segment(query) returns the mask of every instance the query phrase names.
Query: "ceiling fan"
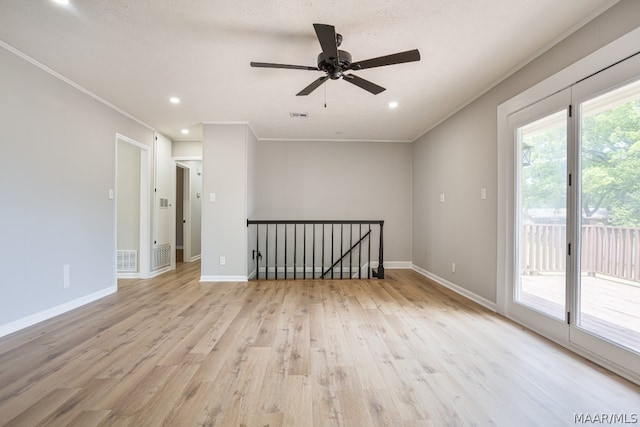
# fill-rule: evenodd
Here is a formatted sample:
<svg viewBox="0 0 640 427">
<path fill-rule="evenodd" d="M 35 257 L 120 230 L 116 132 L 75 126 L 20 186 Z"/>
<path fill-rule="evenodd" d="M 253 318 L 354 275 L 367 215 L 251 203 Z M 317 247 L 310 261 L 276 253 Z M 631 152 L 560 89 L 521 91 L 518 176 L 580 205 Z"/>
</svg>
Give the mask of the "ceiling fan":
<svg viewBox="0 0 640 427">
<path fill-rule="evenodd" d="M 313 24 L 318 39 L 322 49 L 317 60 L 317 67 L 259 62 L 250 62 L 251 67 L 294 69 L 298 70 L 321 71 L 326 73 L 299 92 L 296 96 L 307 96 L 329 79 L 336 80 L 341 78 L 375 95 L 380 93 L 386 89 L 353 74 L 345 74 L 345 72 L 416 61 L 420 61 L 420 55 L 417 49 L 393 54 L 356 62 L 352 62 L 351 53 L 338 49 L 342 42 L 342 35 L 335 32 L 334 26 L 323 24 Z"/>
</svg>

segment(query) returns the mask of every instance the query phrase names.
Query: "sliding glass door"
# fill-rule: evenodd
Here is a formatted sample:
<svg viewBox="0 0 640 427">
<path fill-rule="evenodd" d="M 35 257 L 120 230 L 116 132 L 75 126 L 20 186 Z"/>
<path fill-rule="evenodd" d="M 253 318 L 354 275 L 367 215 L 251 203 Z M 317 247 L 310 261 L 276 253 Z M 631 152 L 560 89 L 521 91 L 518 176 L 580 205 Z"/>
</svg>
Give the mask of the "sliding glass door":
<svg viewBox="0 0 640 427">
<path fill-rule="evenodd" d="M 575 320 L 571 330 L 572 342 L 626 369 L 640 371 L 640 254 L 640 61 L 631 59 L 574 86 L 574 100 L 578 114 L 576 121 L 579 149 L 579 186 L 580 226 L 577 234 L 580 249 L 579 274 L 576 278 L 575 307 Z"/>
<path fill-rule="evenodd" d="M 513 276 L 505 305 L 509 316 L 550 338 L 593 357 L 618 371 L 640 379 L 640 55 L 636 55 L 543 100 L 510 115 L 508 121 L 513 151 Z"/>
<path fill-rule="evenodd" d="M 568 339 L 568 327 L 565 321 L 567 313 L 567 253 L 567 167 L 570 91 L 566 90 L 520 111 L 509 118 L 510 128 L 514 137 L 515 149 L 514 167 L 515 175 L 515 207 L 514 211 L 516 240 L 514 247 L 516 251 L 514 284 L 508 310 L 516 317 L 526 319 L 526 323 L 532 325 L 540 332 L 551 335 L 556 340 Z"/>
</svg>

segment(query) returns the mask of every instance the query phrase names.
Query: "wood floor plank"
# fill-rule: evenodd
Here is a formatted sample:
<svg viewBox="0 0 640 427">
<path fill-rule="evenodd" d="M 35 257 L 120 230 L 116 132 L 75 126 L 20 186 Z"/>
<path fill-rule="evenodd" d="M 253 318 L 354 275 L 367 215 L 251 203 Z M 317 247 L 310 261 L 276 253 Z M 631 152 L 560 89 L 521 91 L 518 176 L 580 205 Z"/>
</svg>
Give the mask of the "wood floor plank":
<svg viewBox="0 0 640 427">
<path fill-rule="evenodd" d="M 573 425 L 575 413 L 637 414 L 640 409 L 639 387 L 411 271 L 387 270 L 386 280 L 329 280 L 199 283 L 199 262 L 180 264 L 177 270 L 155 278 L 120 281 L 117 293 L 48 321 L 0 339 L 0 426 L 159 426 L 356 426 L 382 426 Z"/>
<path fill-rule="evenodd" d="M 342 412 L 341 412 L 345 426 L 360 425 L 365 426 L 369 426 L 373 424 L 369 411 L 366 393 L 359 381 L 356 369 L 352 366 L 338 366 L 334 368 L 333 373 L 336 385 L 336 395 L 341 404 Z"/>
<path fill-rule="evenodd" d="M 90 410 L 86 411 L 82 411 L 73 419 L 66 425 L 72 427 L 96 427 L 102 424 L 109 415 L 111 411 L 97 411 Z"/>
<path fill-rule="evenodd" d="M 366 393 L 367 405 L 372 422 L 372 426 L 386 427 L 387 426 L 399 426 L 404 422 L 401 417 L 396 407 L 393 403 L 393 397 L 389 390 L 385 388 L 379 388 L 375 389 L 366 389 Z"/>
<path fill-rule="evenodd" d="M 337 387 L 334 374 L 335 366 L 331 366 L 327 351 L 323 348 L 313 348 L 311 351 L 311 363 L 313 367 L 311 378 L 312 417 L 314 426 L 344 426 L 344 418 L 342 414 L 342 409 L 337 394 Z"/>
<path fill-rule="evenodd" d="M 259 398 L 263 379 L 269 360 L 270 349 L 263 347 L 256 347 L 248 350 L 242 367 L 231 373 L 226 372 L 225 376 L 231 378 L 230 387 L 225 392 L 231 394 L 233 397 L 226 406 L 224 416 L 221 418 L 220 425 L 255 425 L 254 423 L 262 418 Z M 281 390 L 271 390 L 270 392 L 278 392 Z"/>
<path fill-rule="evenodd" d="M 53 390 L 44 397 L 32 405 L 18 416 L 7 421 L 7 426 L 34 426 L 47 421 L 49 414 L 54 412 L 64 405 L 76 394 L 80 392 L 80 389 L 72 389 L 58 388 Z"/>
</svg>

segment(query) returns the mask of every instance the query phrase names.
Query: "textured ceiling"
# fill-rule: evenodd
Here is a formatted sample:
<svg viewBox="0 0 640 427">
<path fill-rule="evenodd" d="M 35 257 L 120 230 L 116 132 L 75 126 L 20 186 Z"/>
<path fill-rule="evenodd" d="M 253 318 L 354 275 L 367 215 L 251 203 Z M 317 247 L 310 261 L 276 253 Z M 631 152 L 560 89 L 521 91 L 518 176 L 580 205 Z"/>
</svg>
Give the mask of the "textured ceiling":
<svg viewBox="0 0 640 427">
<path fill-rule="evenodd" d="M 8 44 L 175 140 L 201 138 L 201 122 L 249 122 L 260 139 L 412 141 L 550 45 L 613 4 L 615 0 L 325 0 L 321 1 L 245 0 L 234 2 L 215 0 L 72 0 L 69 6 L 61 6 L 50 0 L 2 0 L 0 7 L 0 40 Z M 422 61 L 358 71 L 358 75 L 388 89 L 377 96 L 341 80 L 329 81 L 307 97 L 295 97 L 296 93 L 323 74 L 313 71 L 250 68 L 251 61 L 315 66 L 320 49 L 312 23 L 332 24 L 344 38 L 341 49 L 351 52 L 354 62 L 416 48 L 421 52 Z M 308 112 L 307 119 L 291 119 L 290 112 Z M 178 96 L 182 102 L 177 106 L 167 102 L 170 96 Z M 388 102 L 397 101 L 400 107 L 390 110 Z M 187 137 L 179 131 L 185 127 L 192 131 Z"/>
</svg>

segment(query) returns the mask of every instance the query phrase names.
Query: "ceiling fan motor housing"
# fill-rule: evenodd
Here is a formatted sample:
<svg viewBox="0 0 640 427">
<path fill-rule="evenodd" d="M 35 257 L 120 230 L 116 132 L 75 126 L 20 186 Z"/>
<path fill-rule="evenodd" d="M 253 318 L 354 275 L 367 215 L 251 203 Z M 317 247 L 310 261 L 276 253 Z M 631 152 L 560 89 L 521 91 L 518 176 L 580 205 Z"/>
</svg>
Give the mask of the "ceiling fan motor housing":
<svg viewBox="0 0 640 427">
<path fill-rule="evenodd" d="M 338 79 L 342 76 L 344 71 L 348 70 L 351 64 L 352 60 L 351 54 L 349 52 L 338 50 L 338 57 L 336 60 L 326 59 L 324 53 L 320 53 L 318 56 L 317 63 L 318 69 L 326 72 L 330 78 L 334 80 Z"/>
</svg>

